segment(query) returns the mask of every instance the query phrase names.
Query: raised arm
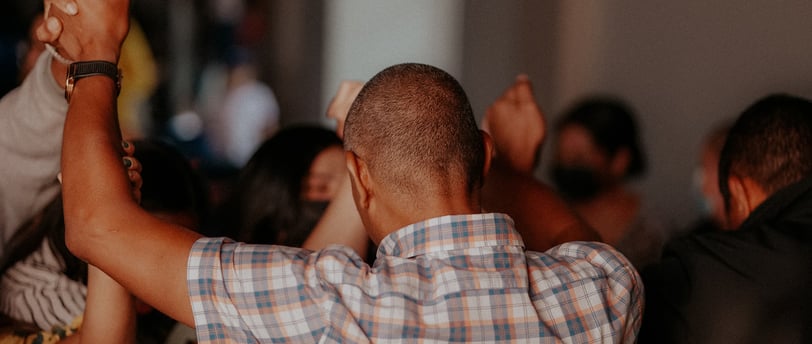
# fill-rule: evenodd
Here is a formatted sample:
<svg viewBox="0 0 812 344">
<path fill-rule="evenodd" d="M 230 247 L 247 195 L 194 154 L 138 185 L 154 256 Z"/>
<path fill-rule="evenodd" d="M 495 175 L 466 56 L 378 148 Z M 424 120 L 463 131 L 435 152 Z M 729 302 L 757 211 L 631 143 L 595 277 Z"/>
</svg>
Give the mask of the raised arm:
<svg viewBox="0 0 812 344">
<path fill-rule="evenodd" d="M 368 248 L 369 238 L 365 230 L 352 196 L 349 174 L 347 174 L 342 181 L 338 191 L 313 231 L 303 244 L 303 248 L 311 250 L 318 250 L 333 244 L 339 244 L 347 246 L 356 251 L 361 257 L 365 257 Z M 337 120 L 336 132 L 338 136 L 343 139 L 343 125 L 351 105 L 364 85 L 358 81 L 342 81 L 336 94 L 329 105 L 327 111 L 327 117 Z"/>
<path fill-rule="evenodd" d="M 188 325 L 194 325 L 186 285 L 186 262 L 191 247 L 199 235 L 183 228 L 163 222 L 151 216 L 137 205 L 130 192 L 130 184 L 121 161 L 120 131 L 116 118 L 116 85 L 113 79 L 103 76 L 90 76 L 77 81 L 69 104 L 64 133 L 62 164 L 63 193 L 67 244 L 74 254 L 103 271 L 136 295 L 166 314 Z M 61 20 L 64 30 L 56 43 L 67 50 L 80 52 L 73 57 L 78 61 L 100 60 L 116 63 L 119 55 L 121 44 L 127 32 L 129 0 L 84 0 L 77 16 L 67 16 L 58 9 L 51 8 L 51 14 Z"/>
<path fill-rule="evenodd" d="M 319 250 L 333 244 L 337 244 L 347 246 L 356 251 L 361 257 L 365 257 L 368 247 L 369 237 L 365 230 L 359 214 L 352 198 L 350 182 L 349 176 L 345 176 L 338 191 L 332 200 L 314 229 L 303 244 L 303 248 L 311 250 Z"/>
<path fill-rule="evenodd" d="M 59 169 L 60 148 L 62 141 L 62 134 L 67 106 L 63 97 L 63 89 L 66 67 L 51 57 L 49 53 L 45 52 L 39 56 L 33 69 L 19 87 L 9 93 L 0 100 L 0 157 L 4 157 L 0 169 L 0 254 L 3 250 L 5 241 L 12 237 L 20 225 L 44 207 L 60 190 L 55 176 Z M 72 0 L 47 0 L 46 7 L 52 3 L 57 7 L 76 9 Z M 61 27 L 57 25 L 51 36 L 59 35 Z M 46 27 L 43 23 L 37 30 L 46 33 Z"/>
<path fill-rule="evenodd" d="M 533 96 L 531 83 L 526 76 L 519 76 L 514 83 L 493 104 L 487 111 L 483 127 L 492 136 L 496 149 L 496 155 L 490 172 L 486 178 L 483 190 L 483 204 L 486 210 L 508 213 L 515 221 L 517 228 L 521 233 L 528 249 L 538 251 L 544 251 L 559 244 L 570 241 L 600 241 L 598 234 L 576 215 L 574 211 L 548 186 L 533 178 L 532 173 L 546 133 L 546 125 L 544 117 Z"/>
</svg>

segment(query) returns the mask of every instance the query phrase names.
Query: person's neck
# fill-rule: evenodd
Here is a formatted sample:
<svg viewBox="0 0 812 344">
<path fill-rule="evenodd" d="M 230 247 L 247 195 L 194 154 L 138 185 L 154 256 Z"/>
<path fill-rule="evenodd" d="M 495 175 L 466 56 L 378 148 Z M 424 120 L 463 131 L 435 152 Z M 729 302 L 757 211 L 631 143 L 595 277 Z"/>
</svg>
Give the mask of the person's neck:
<svg viewBox="0 0 812 344">
<path fill-rule="evenodd" d="M 477 198 L 465 197 L 429 197 L 421 200 L 404 200 L 401 202 L 392 202 L 390 206 L 382 208 L 383 212 L 378 216 L 372 215 L 378 223 L 376 227 L 380 229 L 375 233 L 370 233 L 374 241 L 378 242 L 389 234 L 409 225 L 421 222 L 433 218 L 451 215 L 460 215 L 477 214 L 481 213 L 481 205 Z"/>
</svg>

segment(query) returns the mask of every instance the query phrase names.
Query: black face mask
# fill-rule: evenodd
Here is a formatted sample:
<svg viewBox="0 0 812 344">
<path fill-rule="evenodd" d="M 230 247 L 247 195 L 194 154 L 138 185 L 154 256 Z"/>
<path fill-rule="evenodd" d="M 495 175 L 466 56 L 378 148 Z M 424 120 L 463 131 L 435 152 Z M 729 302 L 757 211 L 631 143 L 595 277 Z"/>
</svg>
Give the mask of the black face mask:
<svg viewBox="0 0 812 344">
<path fill-rule="evenodd" d="M 581 201 L 589 199 L 597 195 L 601 189 L 601 185 L 598 178 L 594 172 L 588 168 L 582 167 L 554 166 L 552 170 L 553 183 L 560 194 L 566 199 L 572 201 Z"/>
</svg>

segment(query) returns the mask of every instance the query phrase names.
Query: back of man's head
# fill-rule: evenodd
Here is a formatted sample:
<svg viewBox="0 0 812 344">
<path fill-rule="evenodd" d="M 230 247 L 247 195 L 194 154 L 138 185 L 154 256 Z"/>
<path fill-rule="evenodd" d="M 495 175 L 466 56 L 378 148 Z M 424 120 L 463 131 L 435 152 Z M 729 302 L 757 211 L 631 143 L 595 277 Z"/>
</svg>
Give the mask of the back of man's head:
<svg viewBox="0 0 812 344">
<path fill-rule="evenodd" d="M 802 98 L 781 94 L 767 96 L 759 100 L 743 112 L 730 130 L 720 157 L 719 168 L 719 186 L 727 207 L 730 207 L 731 192 L 728 185 L 729 177 L 734 176 L 751 179 L 760 187 L 767 196 L 812 174 L 812 102 Z"/>
<path fill-rule="evenodd" d="M 485 160 L 483 140 L 476 124 L 470 104 L 460 84 L 449 74 L 437 68 L 421 64 L 408 63 L 393 66 L 383 70 L 366 83 L 351 107 L 344 126 L 344 138 L 345 150 L 353 152 L 367 163 L 371 175 L 390 191 L 409 196 L 421 196 L 428 192 L 438 196 L 449 196 L 462 185 L 470 196 L 481 184 Z"/>
</svg>

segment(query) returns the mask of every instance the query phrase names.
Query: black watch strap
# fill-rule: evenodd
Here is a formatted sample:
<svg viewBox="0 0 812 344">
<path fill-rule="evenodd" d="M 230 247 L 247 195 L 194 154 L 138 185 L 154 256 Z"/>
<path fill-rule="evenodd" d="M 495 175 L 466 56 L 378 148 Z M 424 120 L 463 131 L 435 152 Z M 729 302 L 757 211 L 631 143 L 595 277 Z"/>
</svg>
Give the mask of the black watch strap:
<svg viewBox="0 0 812 344">
<path fill-rule="evenodd" d="M 80 79 L 92 76 L 106 76 L 111 78 L 116 84 L 116 96 L 120 92 L 121 82 L 121 74 L 116 64 L 106 61 L 82 61 L 72 63 L 69 65 L 67 74 L 65 92 L 65 98 L 69 103 L 76 82 Z"/>
</svg>

